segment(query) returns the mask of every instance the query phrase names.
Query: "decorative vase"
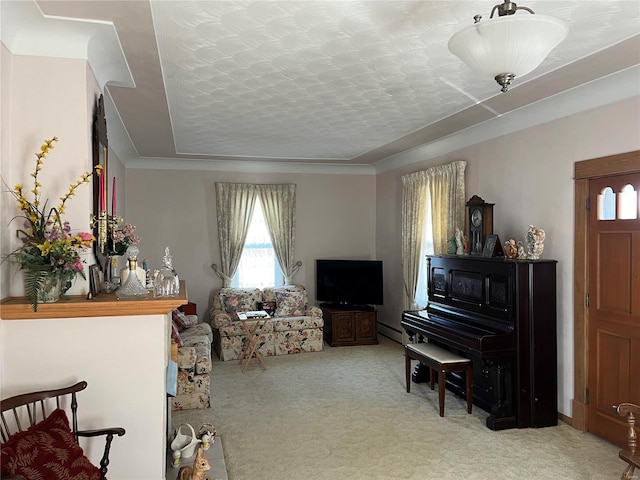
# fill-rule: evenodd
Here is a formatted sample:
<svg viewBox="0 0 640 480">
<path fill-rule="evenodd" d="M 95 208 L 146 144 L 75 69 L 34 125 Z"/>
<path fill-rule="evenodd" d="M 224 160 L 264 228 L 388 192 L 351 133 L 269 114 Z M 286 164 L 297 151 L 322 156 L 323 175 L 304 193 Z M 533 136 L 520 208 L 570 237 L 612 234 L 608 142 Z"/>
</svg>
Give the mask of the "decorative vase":
<svg viewBox="0 0 640 480">
<path fill-rule="evenodd" d="M 544 241 L 546 236 L 545 231 L 537 227 L 530 225 L 527 233 L 526 238 L 527 258 L 534 260 L 539 259 L 543 252 L 544 248 Z"/>
<path fill-rule="evenodd" d="M 38 291 L 38 303 L 54 303 L 58 301 L 60 297 L 61 291 L 61 278 L 57 275 L 53 274 L 45 277 L 41 287 Z"/>
<path fill-rule="evenodd" d="M 23 275 L 25 286 L 25 293 L 35 304 L 33 309 L 36 309 L 38 304 L 53 303 L 57 302 L 59 300 L 61 292 L 61 279 L 59 275 L 52 273 L 43 275 L 43 272 L 39 271 L 33 271 L 25 270 Z M 37 281 L 38 277 L 42 279 L 39 287 L 35 289 L 35 303 L 34 301 L 29 292 L 34 288 L 33 286 Z"/>
</svg>

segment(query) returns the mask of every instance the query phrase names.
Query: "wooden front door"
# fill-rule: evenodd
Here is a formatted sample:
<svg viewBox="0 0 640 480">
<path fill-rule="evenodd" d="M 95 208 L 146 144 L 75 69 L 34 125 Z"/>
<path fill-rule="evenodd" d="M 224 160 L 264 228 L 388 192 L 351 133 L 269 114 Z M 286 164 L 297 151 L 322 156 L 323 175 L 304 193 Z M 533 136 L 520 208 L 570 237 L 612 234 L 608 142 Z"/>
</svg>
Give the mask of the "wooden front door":
<svg viewBox="0 0 640 480">
<path fill-rule="evenodd" d="M 626 444 L 626 432 L 624 420 L 616 414 L 615 406 L 623 402 L 640 403 L 640 173 L 595 178 L 589 180 L 589 304 L 588 308 L 589 322 L 588 342 L 589 358 L 589 373 L 588 430 L 622 447 Z"/>
</svg>

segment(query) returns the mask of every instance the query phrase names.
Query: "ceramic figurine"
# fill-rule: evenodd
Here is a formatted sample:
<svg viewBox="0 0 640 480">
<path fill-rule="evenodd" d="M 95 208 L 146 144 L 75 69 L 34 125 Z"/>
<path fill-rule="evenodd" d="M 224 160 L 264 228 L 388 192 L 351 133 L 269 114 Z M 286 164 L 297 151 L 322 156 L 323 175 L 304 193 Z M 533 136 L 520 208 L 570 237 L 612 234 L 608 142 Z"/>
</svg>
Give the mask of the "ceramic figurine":
<svg viewBox="0 0 640 480">
<path fill-rule="evenodd" d="M 454 235 L 453 237 L 449 238 L 447 242 L 447 254 L 455 254 L 457 249 L 456 244 L 456 239 Z"/>
<path fill-rule="evenodd" d="M 545 231 L 530 224 L 526 237 L 527 257 L 530 259 L 539 259 L 543 252 L 544 246 L 544 241 L 546 236 Z"/>
<path fill-rule="evenodd" d="M 517 254 L 518 258 L 522 259 L 526 259 L 527 257 L 527 255 L 523 244 L 522 241 L 518 241 L 517 244 Z"/>
<path fill-rule="evenodd" d="M 506 257 L 510 259 L 514 259 L 518 258 L 518 246 L 516 240 L 512 238 L 511 238 L 505 242 L 504 247 L 504 253 Z"/>
<path fill-rule="evenodd" d="M 215 438 L 217 434 L 216 429 L 213 425 L 209 423 L 204 423 L 201 427 L 197 435 L 197 437 L 201 440 L 204 450 L 208 450 L 211 444 L 215 443 Z"/>
<path fill-rule="evenodd" d="M 193 466 L 185 466 L 181 467 L 178 473 L 177 480 L 208 480 L 208 476 L 205 476 L 205 472 L 211 469 L 209 462 L 203 453 L 204 449 L 201 445 L 198 449 Z"/>
<path fill-rule="evenodd" d="M 464 253 L 464 236 L 462 230 L 458 229 L 456 229 L 455 242 L 456 240 L 456 254 L 459 255 L 463 255 Z"/>
</svg>

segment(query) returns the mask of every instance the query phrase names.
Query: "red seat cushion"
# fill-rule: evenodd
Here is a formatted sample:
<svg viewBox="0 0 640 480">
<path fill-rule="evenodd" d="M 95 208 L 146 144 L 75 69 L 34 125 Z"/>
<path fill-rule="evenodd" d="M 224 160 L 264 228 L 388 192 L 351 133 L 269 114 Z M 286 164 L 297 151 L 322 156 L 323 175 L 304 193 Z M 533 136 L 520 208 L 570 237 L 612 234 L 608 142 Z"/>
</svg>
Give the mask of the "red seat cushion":
<svg viewBox="0 0 640 480">
<path fill-rule="evenodd" d="M 65 412 L 60 409 L 56 409 L 45 419 L 23 432 L 18 432 L 11 436 L 6 443 L 2 444 L 1 453 L 2 475 L 17 474 L 29 479 L 54 480 L 64 479 L 85 480 L 100 480 L 100 470 L 94 466 L 84 454 L 80 446 L 75 442 L 75 438 L 69 426 L 69 422 Z"/>
</svg>

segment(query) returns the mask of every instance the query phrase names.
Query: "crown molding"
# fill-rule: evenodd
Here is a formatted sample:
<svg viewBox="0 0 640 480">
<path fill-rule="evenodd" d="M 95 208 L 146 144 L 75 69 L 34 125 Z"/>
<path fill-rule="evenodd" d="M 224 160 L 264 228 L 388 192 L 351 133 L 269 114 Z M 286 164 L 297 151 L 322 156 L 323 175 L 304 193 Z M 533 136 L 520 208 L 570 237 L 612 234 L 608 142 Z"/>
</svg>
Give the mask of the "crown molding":
<svg viewBox="0 0 640 480">
<path fill-rule="evenodd" d="M 127 169 L 179 170 L 214 171 L 251 173 L 281 173 L 324 174 L 359 175 L 376 175 L 375 168 L 371 165 L 322 164 L 318 163 L 286 162 L 270 162 L 235 160 L 224 160 L 160 158 L 139 157 L 127 159 L 124 163 Z"/>
<path fill-rule="evenodd" d="M 0 9 L 2 21 L 1 40 L 12 54 L 60 58 L 83 59 L 87 61 L 101 90 L 108 84 L 126 87 L 135 87 L 135 83 L 115 28 L 112 22 L 87 19 L 60 17 L 45 15 L 35 1 L 31 0 L 0 2 Z"/>
</svg>

